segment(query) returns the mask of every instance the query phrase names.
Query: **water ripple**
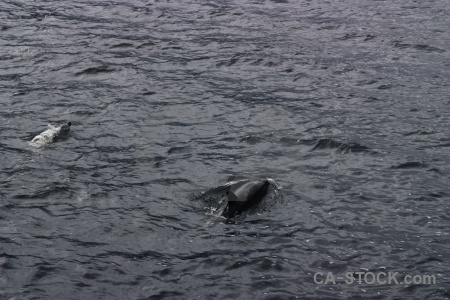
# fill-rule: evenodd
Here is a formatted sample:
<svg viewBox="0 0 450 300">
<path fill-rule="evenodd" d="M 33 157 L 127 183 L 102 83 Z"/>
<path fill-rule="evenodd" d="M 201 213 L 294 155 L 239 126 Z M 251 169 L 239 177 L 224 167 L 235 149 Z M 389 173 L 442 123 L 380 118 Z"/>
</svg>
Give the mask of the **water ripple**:
<svg viewBox="0 0 450 300">
<path fill-rule="evenodd" d="M 0 116 L 0 245 L 0 298 L 11 299 L 283 299 L 310 298 L 449 299 L 448 241 L 450 160 L 448 131 L 449 25 L 448 2 L 441 0 L 425 2 L 335 1 L 328 4 L 288 0 L 184 2 L 164 1 L 95 2 L 90 0 L 31 3 L 21 0 L 0 2 L 0 86 L 2 93 Z M 239 219 L 227 221 L 210 215 L 209 211 L 224 195 L 224 183 L 247 178 L 273 178 L 281 188 L 282 201 L 273 201 Z M 436 275 L 437 285 L 352 284 L 317 285 L 312 278 L 316 272 L 334 272 L 336 276 L 357 272 L 399 272 L 401 280 L 407 275 Z M 72 121 L 72 134 L 41 150 L 31 150 L 27 143 L 49 123 L 55 124 Z"/>
</svg>

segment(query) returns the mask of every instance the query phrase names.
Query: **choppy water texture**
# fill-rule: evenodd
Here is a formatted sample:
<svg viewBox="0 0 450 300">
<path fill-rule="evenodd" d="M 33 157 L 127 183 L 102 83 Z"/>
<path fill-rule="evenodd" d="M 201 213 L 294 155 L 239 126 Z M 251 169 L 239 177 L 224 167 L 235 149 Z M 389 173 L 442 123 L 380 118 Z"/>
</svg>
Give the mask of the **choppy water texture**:
<svg viewBox="0 0 450 300">
<path fill-rule="evenodd" d="M 448 1 L 374 1 L 368 0 L 316 1 L 299 0 L 255 1 L 0 1 L 0 209 L 0 299 L 303 299 L 307 298 L 437 299 L 450 298 L 450 205 L 450 85 L 450 18 Z M 268 210 L 250 214 L 238 220 L 227 221 L 208 215 L 198 195 L 234 180 L 267 178 L 273 178 L 281 187 L 282 201 Z M 408 275 L 435 275 L 436 285 L 356 284 L 318 285 L 312 280 L 315 272 L 332 272 L 337 276 L 360 271 L 399 272 L 399 280 Z M 38 151 L 26 144 L 50 124 L 59 124 L 73 122 L 71 135 Z"/>
</svg>

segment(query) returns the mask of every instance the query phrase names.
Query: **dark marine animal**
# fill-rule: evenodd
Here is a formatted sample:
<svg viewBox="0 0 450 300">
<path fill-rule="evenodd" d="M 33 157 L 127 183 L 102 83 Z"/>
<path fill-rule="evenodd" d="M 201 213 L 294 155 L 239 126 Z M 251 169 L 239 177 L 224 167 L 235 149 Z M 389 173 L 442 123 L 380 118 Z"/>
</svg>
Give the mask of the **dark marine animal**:
<svg viewBox="0 0 450 300">
<path fill-rule="evenodd" d="M 227 203 L 221 215 L 226 218 L 233 218 L 238 215 L 244 212 L 255 205 L 259 203 L 267 194 L 270 183 L 268 179 L 262 179 L 264 180 L 252 181 L 248 181 L 238 182 L 231 185 L 229 190 L 227 193 Z"/>
</svg>

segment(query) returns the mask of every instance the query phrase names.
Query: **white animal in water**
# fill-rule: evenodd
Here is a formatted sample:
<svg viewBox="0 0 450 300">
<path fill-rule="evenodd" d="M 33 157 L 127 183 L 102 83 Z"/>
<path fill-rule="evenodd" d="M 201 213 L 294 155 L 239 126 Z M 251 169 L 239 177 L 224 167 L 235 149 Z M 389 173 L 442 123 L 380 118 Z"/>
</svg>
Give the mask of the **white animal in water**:
<svg viewBox="0 0 450 300">
<path fill-rule="evenodd" d="M 57 127 L 50 124 L 48 124 L 48 129 L 43 132 L 32 139 L 29 143 L 32 146 L 36 148 L 41 148 L 53 142 L 54 139 L 58 136 L 62 134 L 67 134 L 70 130 L 71 122 L 67 122 L 67 123 Z"/>
</svg>

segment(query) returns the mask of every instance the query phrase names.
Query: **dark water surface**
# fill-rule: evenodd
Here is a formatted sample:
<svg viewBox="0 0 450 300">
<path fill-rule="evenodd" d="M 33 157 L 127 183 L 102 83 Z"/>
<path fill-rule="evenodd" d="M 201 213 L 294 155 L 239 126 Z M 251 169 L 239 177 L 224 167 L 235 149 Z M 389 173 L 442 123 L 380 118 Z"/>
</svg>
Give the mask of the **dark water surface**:
<svg viewBox="0 0 450 300">
<path fill-rule="evenodd" d="M 372 1 L 368 0 L 316 1 L 299 0 L 257 1 L 0 1 L 0 299 L 335 299 L 450 299 L 450 18 L 449 1 Z M 205 203 L 195 200 L 202 193 L 233 180 L 271 178 L 281 187 L 282 201 L 266 211 L 250 214 L 240 220 L 226 221 L 205 213 Z M 344 284 L 317 285 L 312 278 L 317 271 L 345 277 L 346 272 L 397 272 L 400 283 L 408 275 L 435 275 L 436 284 Z M 26 144 L 50 123 L 59 124 L 69 120 L 73 122 L 71 136 L 38 151 Z"/>
</svg>

